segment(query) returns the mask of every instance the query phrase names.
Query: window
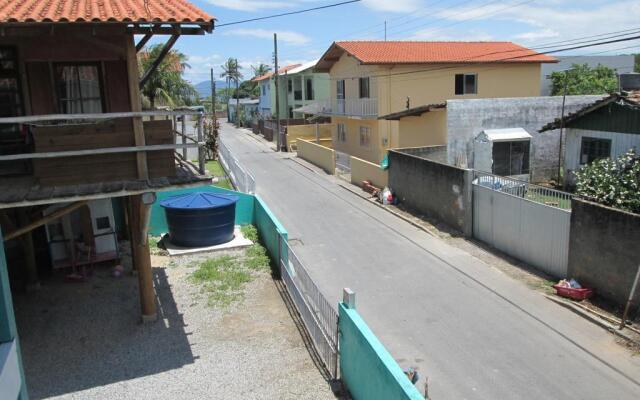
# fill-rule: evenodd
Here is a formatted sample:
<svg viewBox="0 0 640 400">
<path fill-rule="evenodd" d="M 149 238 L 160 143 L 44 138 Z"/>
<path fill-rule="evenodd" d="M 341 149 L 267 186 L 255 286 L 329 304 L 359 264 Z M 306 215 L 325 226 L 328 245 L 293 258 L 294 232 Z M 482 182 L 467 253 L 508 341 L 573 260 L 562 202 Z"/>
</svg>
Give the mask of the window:
<svg viewBox="0 0 640 400">
<path fill-rule="evenodd" d="M 111 227 L 109 217 L 98 217 L 100 218 L 96 218 L 96 229 L 99 230 L 109 229 Z"/>
<path fill-rule="evenodd" d="M 288 118 L 292 119 L 294 118 L 293 111 L 293 107 L 289 106 L 288 109 L 288 113 L 289 117 Z"/>
<path fill-rule="evenodd" d="M 288 93 L 291 93 L 293 90 L 293 81 L 290 79 L 289 78 L 287 82 L 288 88 Z"/>
<path fill-rule="evenodd" d="M 370 144 L 371 128 L 369 127 L 364 126 L 360 126 L 359 138 L 360 146 L 369 148 Z"/>
<path fill-rule="evenodd" d="M 455 74 L 455 95 L 473 94 L 477 94 L 477 74 Z"/>
<path fill-rule="evenodd" d="M 493 143 L 493 173 L 497 175 L 505 176 L 529 174 L 529 151 L 530 143 L 527 139 L 526 141 L 496 142 Z"/>
<path fill-rule="evenodd" d="M 266 95 L 266 87 L 264 84 L 262 87 L 262 94 L 263 96 Z"/>
<path fill-rule="evenodd" d="M 361 78 L 363 77 L 359 78 L 359 97 L 362 98 L 369 98 L 370 96 L 370 81 L 369 77 Z"/>
<path fill-rule="evenodd" d="M 338 123 L 337 126 L 337 135 L 338 141 L 342 142 L 346 142 L 346 125 L 343 123 Z"/>
<path fill-rule="evenodd" d="M 611 139 L 604 139 L 588 137 L 583 137 L 581 142 L 580 159 L 580 165 L 588 164 L 596 160 L 604 158 L 609 158 L 611 155 Z"/>
<path fill-rule="evenodd" d="M 344 100 L 345 98 L 345 81 L 343 80 L 339 80 L 335 83 L 337 83 L 337 97 L 335 97 L 339 100 Z"/>
<path fill-rule="evenodd" d="M 306 90 L 305 94 L 306 100 L 313 100 L 314 98 L 313 82 L 313 78 L 306 78 Z"/>
<path fill-rule="evenodd" d="M 55 75 L 59 109 L 61 113 L 71 114 L 74 113 L 99 113 L 103 112 L 100 76 L 98 65 L 94 64 L 57 64 L 55 67 Z"/>
</svg>

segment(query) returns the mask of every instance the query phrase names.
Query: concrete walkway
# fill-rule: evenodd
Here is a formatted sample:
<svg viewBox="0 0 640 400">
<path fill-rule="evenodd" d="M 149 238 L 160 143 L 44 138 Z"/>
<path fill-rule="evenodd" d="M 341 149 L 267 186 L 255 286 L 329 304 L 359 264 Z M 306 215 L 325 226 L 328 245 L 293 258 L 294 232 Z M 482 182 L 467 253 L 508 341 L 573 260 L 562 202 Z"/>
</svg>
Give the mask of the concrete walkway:
<svg viewBox="0 0 640 400">
<path fill-rule="evenodd" d="M 295 155 L 287 153 L 273 153 L 266 143 L 242 130 L 223 124 L 222 140 L 240 161 L 256 177 L 257 191 L 288 230 L 291 240 L 310 273 L 328 299 L 338 302 L 343 287 L 351 287 L 357 294 L 358 310 L 402 367 L 415 366 L 422 377 L 419 388 L 428 375 L 431 398 L 439 399 L 635 399 L 640 398 L 640 357 L 633 357 L 606 332 L 547 300 L 541 295 L 468 254 L 422 231 L 369 203 L 338 185 L 336 178 L 327 175 L 311 165 L 294 161 Z"/>
</svg>

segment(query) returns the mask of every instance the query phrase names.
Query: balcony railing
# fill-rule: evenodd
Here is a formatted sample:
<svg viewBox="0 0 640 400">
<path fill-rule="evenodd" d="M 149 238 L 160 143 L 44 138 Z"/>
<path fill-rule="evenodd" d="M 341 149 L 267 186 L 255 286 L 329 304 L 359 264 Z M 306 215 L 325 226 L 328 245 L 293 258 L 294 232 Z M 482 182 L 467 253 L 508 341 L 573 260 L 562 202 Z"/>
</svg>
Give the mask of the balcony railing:
<svg viewBox="0 0 640 400">
<path fill-rule="evenodd" d="M 345 116 L 367 118 L 376 118 L 378 115 L 378 104 L 377 99 L 371 98 L 365 98 L 363 99 L 334 99 L 317 102 L 317 107 L 320 115 L 337 116 Z"/>
</svg>

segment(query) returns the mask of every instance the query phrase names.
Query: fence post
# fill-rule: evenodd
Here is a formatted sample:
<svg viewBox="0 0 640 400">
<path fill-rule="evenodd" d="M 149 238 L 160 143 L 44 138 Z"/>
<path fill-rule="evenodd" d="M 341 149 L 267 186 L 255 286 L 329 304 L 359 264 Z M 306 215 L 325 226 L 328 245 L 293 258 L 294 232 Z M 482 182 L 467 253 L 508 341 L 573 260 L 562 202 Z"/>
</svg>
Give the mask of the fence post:
<svg viewBox="0 0 640 400">
<path fill-rule="evenodd" d="M 203 127 L 204 113 L 200 112 L 198 116 L 197 130 L 198 152 L 198 158 L 199 170 L 200 174 L 205 174 L 205 154 L 203 145 L 201 144 L 203 140 Z"/>
<path fill-rule="evenodd" d="M 463 180 L 464 185 L 463 189 L 464 203 L 464 213 L 463 234 L 469 238 L 473 237 L 473 189 L 474 169 L 466 169 L 464 173 Z"/>
<path fill-rule="evenodd" d="M 187 116 L 183 114 L 182 116 L 181 127 L 182 140 L 182 144 L 186 144 L 186 118 Z M 186 162 L 187 158 L 187 148 L 183 146 L 182 153 L 183 158 Z"/>
<path fill-rule="evenodd" d="M 349 288 L 344 288 L 343 291 L 343 303 L 347 308 L 352 309 L 356 309 L 356 299 L 355 292 L 354 292 Z"/>
</svg>

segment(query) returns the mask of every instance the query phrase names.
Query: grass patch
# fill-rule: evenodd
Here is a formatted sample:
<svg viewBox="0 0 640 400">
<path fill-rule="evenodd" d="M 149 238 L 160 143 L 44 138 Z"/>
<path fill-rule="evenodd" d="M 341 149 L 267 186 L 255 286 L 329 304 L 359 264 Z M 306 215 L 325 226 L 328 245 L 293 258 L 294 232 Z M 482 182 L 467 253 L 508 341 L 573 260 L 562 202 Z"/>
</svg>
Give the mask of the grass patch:
<svg viewBox="0 0 640 400">
<path fill-rule="evenodd" d="M 153 236 L 149 236 L 148 238 L 150 254 L 155 255 L 166 255 L 168 254 L 164 248 L 160 245 L 161 239 L 161 237 Z"/>
<path fill-rule="evenodd" d="M 251 225 L 242 225 L 241 227 L 241 231 L 244 237 L 252 241 L 252 242 L 257 243 L 259 239 L 258 234 L 258 232 L 255 226 Z"/>
<path fill-rule="evenodd" d="M 218 178 L 219 180 L 214 186 L 223 188 L 231 190 L 234 190 L 232 185 L 227 176 L 221 164 L 218 161 L 213 160 L 206 162 L 205 167 L 209 172 L 212 175 Z"/>
<path fill-rule="evenodd" d="M 209 305 L 213 306 L 224 307 L 242 299 L 244 285 L 252 280 L 258 271 L 268 270 L 270 260 L 265 249 L 257 242 L 245 250 L 242 256 L 232 256 L 228 255 L 207 259 L 194 265 L 195 269 L 188 278 L 193 282 L 201 286 L 203 293 L 207 296 Z M 244 226 L 243 231 L 246 237 L 257 237 L 257 232 L 254 226 Z"/>
</svg>

